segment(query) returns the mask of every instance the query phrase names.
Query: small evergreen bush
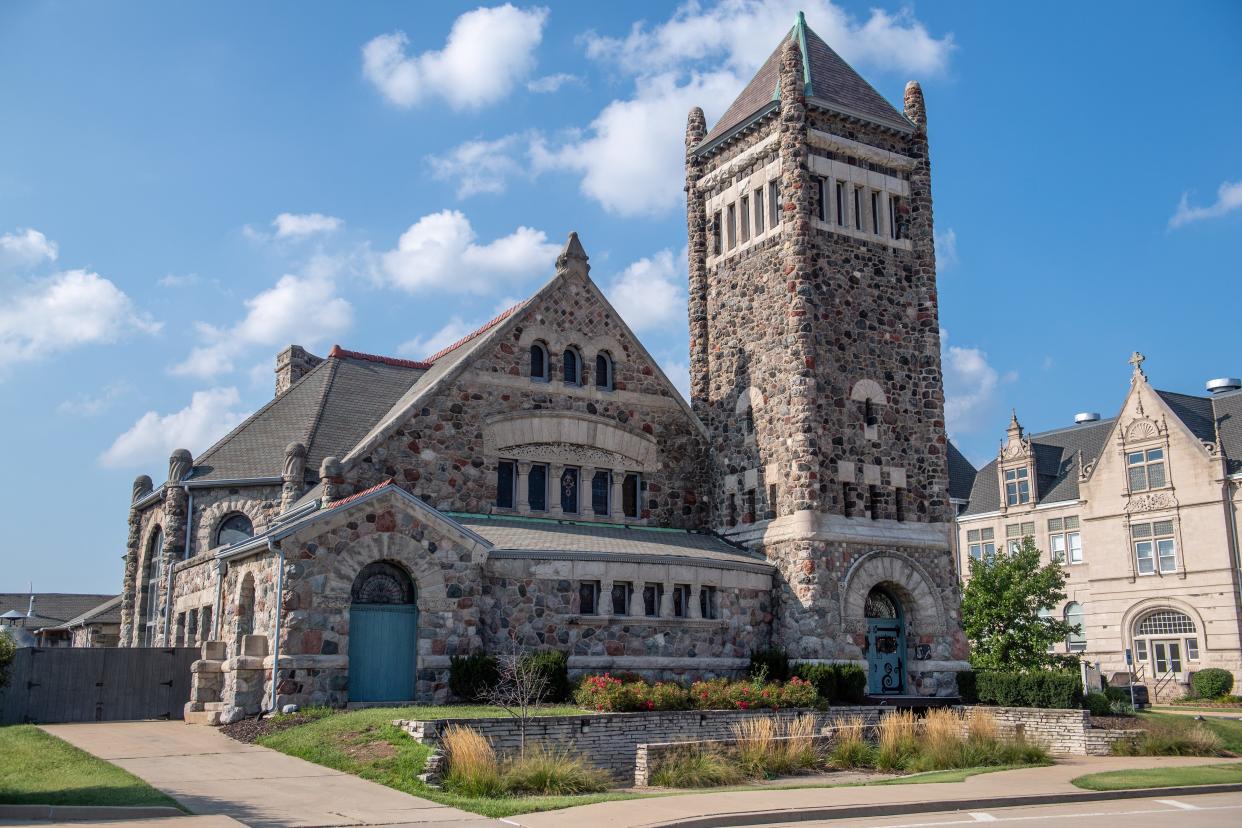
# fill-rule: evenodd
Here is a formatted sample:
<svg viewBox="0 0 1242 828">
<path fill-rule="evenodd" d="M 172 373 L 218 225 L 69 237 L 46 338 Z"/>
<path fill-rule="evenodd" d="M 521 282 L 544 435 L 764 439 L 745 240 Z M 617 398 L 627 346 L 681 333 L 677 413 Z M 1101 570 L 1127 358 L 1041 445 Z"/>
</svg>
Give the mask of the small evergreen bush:
<svg viewBox="0 0 1242 828">
<path fill-rule="evenodd" d="M 977 686 L 977 674 L 972 670 L 958 672 L 956 676 L 958 691 L 959 696 L 963 704 L 977 704 L 979 700 Z"/>
<path fill-rule="evenodd" d="M 545 690 L 540 702 L 560 703 L 569 700 L 572 690 L 568 675 L 567 654 L 561 651 L 550 650 L 531 653 L 521 657 L 524 661 L 534 666 L 544 677 L 546 681 Z"/>
<path fill-rule="evenodd" d="M 1092 716 L 1103 716 L 1112 714 L 1112 702 L 1106 694 L 1101 692 L 1093 692 L 1086 695 L 1084 699 L 1084 706 L 1089 711 Z"/>
<path fill-rule="evenodd" d="M 1227 694 L 1232 690 L 1234 682 L 1232 673 L 1222 668 L 1205 668 L 1194 673 L 1191 678 L 1191 687 L 1196 698 L 1213 699 Z"/>
<path fill-rule="evenodd" d="M 1033 670 L 1024 672 L 1002 671 L 982 671 L 976 674 L 976 685 L 979 703 L 994 705 L 1062 709 L 1073 709 L 1083 706 L 1080 677 L 1073 671 Z"/>
<path fill-rule="evenodd" d="M 781 682 L 788 680 L 791 674 L 788 655 L 784 650 L 776 648 L 769 648 L 762 650 L 753 651 L 750 656 L 749 677 Z"/>
<path fill-rule="evenodd" d="M 866 672 L 859 665 L 838 663 L 831 665 L 836 675 L 836 697 L 834 701 L 847 704 L 857 704 L 863 702 L 866 694 L 867 678 Z"/>
<path fill-rule="evenodd" d="M 450 664 L 449 689 L 454 697 L 464 702 L 477 703 L 486 701 L 486 694 L 498 682 L 498 670 L 496 658 L 479 651 L 466 656 L 452 656 Z"/>
</svg>

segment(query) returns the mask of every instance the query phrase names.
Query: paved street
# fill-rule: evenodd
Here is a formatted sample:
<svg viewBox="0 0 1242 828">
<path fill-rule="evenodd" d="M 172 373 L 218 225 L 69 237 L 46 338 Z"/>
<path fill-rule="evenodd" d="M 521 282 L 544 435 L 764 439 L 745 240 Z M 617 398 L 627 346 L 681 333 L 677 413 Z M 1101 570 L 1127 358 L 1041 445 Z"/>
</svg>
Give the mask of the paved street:
<svg viewBox="0 0 1242 828">
<path fill-rule="evenodd" d="M 768 825 L 786 828 L 900 828 L 932 828 L 993 823 L 1030 823 L 1052 827 L 1073 825 L 1106 827 L 1121 826 L 1128 828 L 1161 828 L 1175 824 L 1181 828 L 1232 828 L 1242 824 L 1242 794 L 1228 793 L 1193 796 L 1180 796 L 1175 799 L 1134 799 L 1019 808 L 1001 808 L 982 811 L 935 813 L 868 819 L 831 820 L 810 822 L 774 823 Z"/>
</svg>

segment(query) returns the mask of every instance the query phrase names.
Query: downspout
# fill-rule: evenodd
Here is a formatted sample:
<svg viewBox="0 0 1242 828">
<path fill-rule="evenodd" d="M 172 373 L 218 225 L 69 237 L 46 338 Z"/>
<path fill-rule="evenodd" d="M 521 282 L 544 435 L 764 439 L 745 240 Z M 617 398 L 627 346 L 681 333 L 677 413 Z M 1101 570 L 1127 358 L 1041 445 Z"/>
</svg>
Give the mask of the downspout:
<svg viewBox="0 0 1242 828">
<path fill-rule="evenodd" d="M 272 652 L 272 682 L 270 698 L 270 712 L 274 713 L 278 712 L 276 708 L 278 675 L 278 666 L 280 651 L 281 620 L 283 609 L 283 578 L 285 557 L 282 547 L 276 545 L 270 536 L 267 540 L 267 549 L 278 554 L 278 568 L 276 585 L 275 618 Z"/>
<path fill-rule="evenodd" d="M 177 562 L 170 562 L 167 580 L 164 647 L 176 646 L 172 643 L 172 630 L 171 626 L 173 602 L 174 575 Z M 184 544 L 183 560 L 190 558 L 190 547 L 193 512 L 193 493 L 188 484 L 182 484 L 188 498 Z"/>
</svg>

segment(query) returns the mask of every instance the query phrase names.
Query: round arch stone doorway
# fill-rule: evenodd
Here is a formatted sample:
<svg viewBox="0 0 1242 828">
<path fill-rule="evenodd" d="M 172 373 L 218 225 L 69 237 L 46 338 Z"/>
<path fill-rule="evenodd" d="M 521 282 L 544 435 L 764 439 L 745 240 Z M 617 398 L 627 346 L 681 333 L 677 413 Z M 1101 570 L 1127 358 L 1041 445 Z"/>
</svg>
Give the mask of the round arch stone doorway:
<svg viewBox="0 0 1242 828">
<path fill-rule="evenodd" d="M 868 693 L 872 695 L 899 695 L 905 692 L 905 670 L 906 642 L 904 618 L 901 603 L 892 593 L 880 586 L 874 586 L 865 599 L 864 609 L 867 625 Z"/>
<path fill-rule="evenodd" d="M 418 615 L 414 583 L 404 568 L 389 561 L 377 561 L 366 566 L 360 571 L 351 588 L 350 624 L 348 649 L 349 661 L 349 702 L 392 702 L 414 700 L 415 694 Z"/>
</svg>

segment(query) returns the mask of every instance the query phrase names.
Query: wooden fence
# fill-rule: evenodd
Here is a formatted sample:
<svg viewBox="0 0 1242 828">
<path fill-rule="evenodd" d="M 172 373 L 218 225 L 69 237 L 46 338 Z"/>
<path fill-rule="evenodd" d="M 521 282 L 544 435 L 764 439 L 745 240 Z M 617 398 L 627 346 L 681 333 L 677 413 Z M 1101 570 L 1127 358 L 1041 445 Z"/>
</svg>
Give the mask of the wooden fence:
<svg viewBox="0 0 1242 828">
<path fill-rule="evenodd" d="M 36 648 L 19 648 L 8 670 L 8 684 L 0 693 L 0 724 L 75 722 L 182 718 L 184 705 L 189 700 L 191 679 L 190 665 L 201 656 L 199 647 L 163 648 Z"/>
</svg>

